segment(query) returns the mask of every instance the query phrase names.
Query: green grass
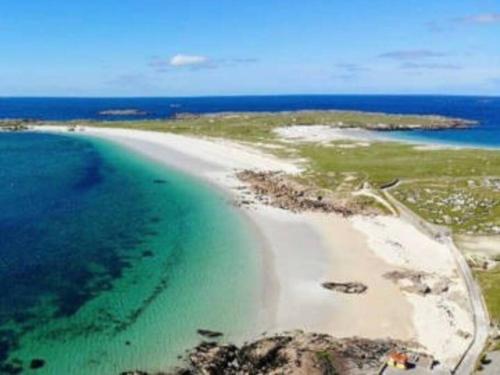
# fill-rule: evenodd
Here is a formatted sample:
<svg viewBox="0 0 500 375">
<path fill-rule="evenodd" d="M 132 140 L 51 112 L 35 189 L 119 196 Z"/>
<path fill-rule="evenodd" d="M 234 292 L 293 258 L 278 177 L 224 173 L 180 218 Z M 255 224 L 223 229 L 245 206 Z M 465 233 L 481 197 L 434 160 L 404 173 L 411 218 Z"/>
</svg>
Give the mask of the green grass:
<svg viewBox="0 0 500 375">
<path fill-rule="evenodd" d="M 418 124 L 424 127 L 439 127 L 453 124 L 458 120 L 435 116 L 390 115 L 381 113 L 370 113 L 350 111 L 297 111 L 295 112 L 263 113 L 230 113 L 198 116 L 192 115 L 182 115 L 177 119 L 142 121 L 75 121 L 74 123 L 90 125 L 100 127 L 131 128 L 136 129 L 208 136 L 226 138 L 243 141 L 251 141 L 268 142 L 277 138 L 272 131 L 275 127 L 295 125 L 313 125 L 317 124 L 330 125 L 339 127 L 376 128 L 383 124 L 396 129 L 410 125 Z"/>
<path fill-rule="evenodd" d="M 378 187 L 396 179 L 404 180 L 462 178 L 474 176 L 500 176 L 500 153 L 491 151 L 483 151 L 466 149 L 462 150 L 420 150 L 410 145 L 392 142 L 382 143 L 374 143 L 366 147 L 341 148 L 338 142 L 331 144 L 331 147 L 308 144 L 298 147 L 300 156 L 309 158 L 312 171 L 324 175 L 332 172 L 341 173 L 351 173 L 358 177 L 360 182 L 367 181 Z"/>
<path fill-rule="evenodd" d="M 308 169 L 303 177 L 320 187 L 340 192 L 358 190 L 367 182 L 376 189 L 395 180 L 401 180 L 400 185 L 393 189 L 393 195 L 424 218 L 436 224 L 444 224 L 444 217 L 449 216 L 449 226 L 457 232 L 490 233 L 493 227 L 500 226 L 500 189 L 489 185 L 497 180 L 500 188 L 500 177 L 490 179 L 490 176 L 500 176 L 500 153 L 495 151 L 463 149 L 422 150 L 408 144 L 388 143 L 373 143 L 368 146 L 361 146 L 350 148 L 338 147 L 347 143 L 336 142 L 329 145 L 306 144 L 296 146 L 297 155 L 308 160 Z M 463 204 L 459 204 L 462 196 L 466 198 Z"/>
<path fill-rule="evenodd" d="M 483 293 L 490 315 L 491 320 L 496 324 L 500 324 L 500 266 L 498 266 L 494 269 L 489 271 L 477 271 L 477 277 L 481 286 Z"/>
<path fill-rule="evenodd" d="M 335 367 L 335 365 L 332 357 L 328 351 L 320 351 L 315 353 L 316 357 L 317 360 L 322 368 L 323 372 L 327 375 L 337 375 L 338 373 Z"/>
<path fill-rule="evenodd" d="M 496 181 L 500 183 L 500 179 L 480 178 L 470 176 L 465 179 L 457 178 L 450 178 L 430 180 L 425 180 L 400 185 L 394 192 L 395 197 L 432 223 L 443 225 L 447 225 L 453 229 L 455 233 L 482 234 L 492 234 L 495 226 L 500 227 L 500 189 L 496 189 L 488 185 L 488 181 Z"/>
<path fill-rule="evenodd" d="M 152 121 L 120 121 L 98 122 L 77 122 L 80 124 L 98 127 L 115 128 L 122 128 L 172 133 L 177 134 L 184 134 L 222 138 L 250 142 L 269 142 L 274 140 L 275 136 L 271 129 L 279 125 L 273 125 L 272 122 L 260 122 L 253 118 L 248 121 L 244 119 L 204 118 L 195 118 L 191 119 Z"/>
</svg>

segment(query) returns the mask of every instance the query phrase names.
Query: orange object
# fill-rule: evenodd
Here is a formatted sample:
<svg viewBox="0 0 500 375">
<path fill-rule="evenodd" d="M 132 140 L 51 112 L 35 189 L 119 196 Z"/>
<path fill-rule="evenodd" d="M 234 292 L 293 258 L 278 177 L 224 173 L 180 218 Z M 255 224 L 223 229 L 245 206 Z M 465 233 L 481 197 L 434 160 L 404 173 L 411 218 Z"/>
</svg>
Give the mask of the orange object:
<svg viewBox="0 0 500 375">
<path fill-rule="evenodd" d="M 406 354 L 398 352 L 394 352 L 389 355 L 389 359 L 387 362 L 390 366 L 402 369 L 407 369 L 408 367 L 408 357 Z"/>
</svg>

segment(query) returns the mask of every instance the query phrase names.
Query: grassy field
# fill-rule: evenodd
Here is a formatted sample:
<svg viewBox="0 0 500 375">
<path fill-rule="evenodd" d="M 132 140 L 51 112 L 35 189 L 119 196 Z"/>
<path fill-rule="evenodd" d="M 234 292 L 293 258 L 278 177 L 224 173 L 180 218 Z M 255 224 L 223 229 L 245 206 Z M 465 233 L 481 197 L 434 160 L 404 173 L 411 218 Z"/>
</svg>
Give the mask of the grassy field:
<svg viewBox="0 0 500 375">
<path fill-rule="evenodd" d="M 368 146 L 345 148 L 345 143 L 336 142 L 329 145 L 306 144 L 297 146 L 298 155 L 309 160 L 309 167 L 306 175 L 319 186 L 340 192 L 358 190 L 367 182 L 375 189 L 397 180 L 401 182 L 392 191 L 394 196 L 429 221 L 438 224 L 446 224 L 457 232 L 491 234 L 500 227 L 500 176 L 500 162 L 500 152 L 489 151 L 444 149 L 440 150 L 423 150 L 407 144 L 389 143 L 373 143 Z"/>
<path fill-rule="evenodd" d="M 399 186 L 393 194 L 397 198 L 429 221 L 441 225 L 446 225 L 452 228 L 455 233 L 478 234 L 491 234 L 500 232 L 500 190 L 497 186 L 500 182 L 499 178 L 469 176 L 463 179 L 457 178 L 451 179 L 447 178 L 431 180 L 425 180 L 412 183 L 406 183 Z"/>
<path fill-rule="evenodd" d="M 316 124 L 329 125 L 341 128 L 358 128 L 381 129 L 402 129 L 416 125 L 427 128 L 460 126 L 473 123 L 465 120 L 433 116 L 392 115 L 380 113 L 370 113 L 350 111 L 297 111 L 295 112 L 261 113 L 230 113 L 198 116 L 194 115 L 180 115 L 177 119 L 142 121 L 78 121 L 74 124 L 84 124 L 101 127 L 129 128 L 164 132 L 183 133 L 227 138 L 241 141 L 262 142 L 268 142 L 277 139 L 272 130 L 277 127 L 295 125 L 312 125 Z"/>
<path fill-rule="evenodd" d="M 498 266 L 494 269 L 489 271 L 478 271 L 476 274 L 481 286 L 490 315 L 492 320 L 496 325 L 500 324 L 500 266 Z"/>
</svg>

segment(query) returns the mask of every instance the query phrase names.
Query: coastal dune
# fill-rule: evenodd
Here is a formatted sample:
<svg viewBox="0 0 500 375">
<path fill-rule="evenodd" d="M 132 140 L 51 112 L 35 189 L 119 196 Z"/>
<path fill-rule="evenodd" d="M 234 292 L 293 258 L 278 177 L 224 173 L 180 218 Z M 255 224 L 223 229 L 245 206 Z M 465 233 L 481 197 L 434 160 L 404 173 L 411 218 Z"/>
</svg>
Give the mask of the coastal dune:
<svg viewBox="0 0 500 375">
<path fill-rule="evenodd" d="M 247 146 L 225 140 L 212 140 L 172 134 L 123 129 L 85 128 L 84 134 L 108 139 L 159 162 L 193 175 L 225 191 L 234 202 L 246 200 L 252 203 L 242 208 L 260 241 L 256 256 L 261 256 L 263 267 L 263 286 L 260 310 L 259 325 L 247 339 L 255 338 L 263 332 L 280 332 L 284 330 L 299 329 L 324 333 L 337 337 L 391 338 L 415 342 L 432 354 L 448 368 L 453 368 L 470 342 L 473 328 L 466 290 L 448 248 L 398 217 L 344 217 L 335 214 L 317 213 L 295 213 L 261 204 L 249 189 L 236 178 L 236 172 L 246 169 L 265 171 L 282 171 L 292 174 L 300 172 L 300 166 L 292 161 L 282 160 Z M 369 288 L 363 294 L 345 294 L 323 288 L 322 283 L 331 282 L 360 282 Z M 65 129 L 45 126 L 38 129 L 44 131 L 61 131 Z M 410 278 L 400 277 L 408 270 L 416 277 Z M 430 285 L 430 291 L 422 290 L 422 286 Z"/>
</svg>

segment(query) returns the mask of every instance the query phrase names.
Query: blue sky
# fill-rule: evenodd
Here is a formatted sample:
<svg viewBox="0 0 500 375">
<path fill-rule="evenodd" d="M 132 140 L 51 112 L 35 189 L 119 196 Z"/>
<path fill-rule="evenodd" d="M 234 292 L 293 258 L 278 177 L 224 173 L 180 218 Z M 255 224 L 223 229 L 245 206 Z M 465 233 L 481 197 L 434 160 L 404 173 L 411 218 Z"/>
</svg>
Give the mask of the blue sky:
<svg viewBox="0 0 500 375">
<path fill-rule="evenodd" d="M 323 93 L 382 93 L 477 94 L 500 95 L 500 0 L 301 0 L 24 0 L 1 0 L 0 5 L 0 96 L 169 96 L 202 95 Z"/>
</svg>

